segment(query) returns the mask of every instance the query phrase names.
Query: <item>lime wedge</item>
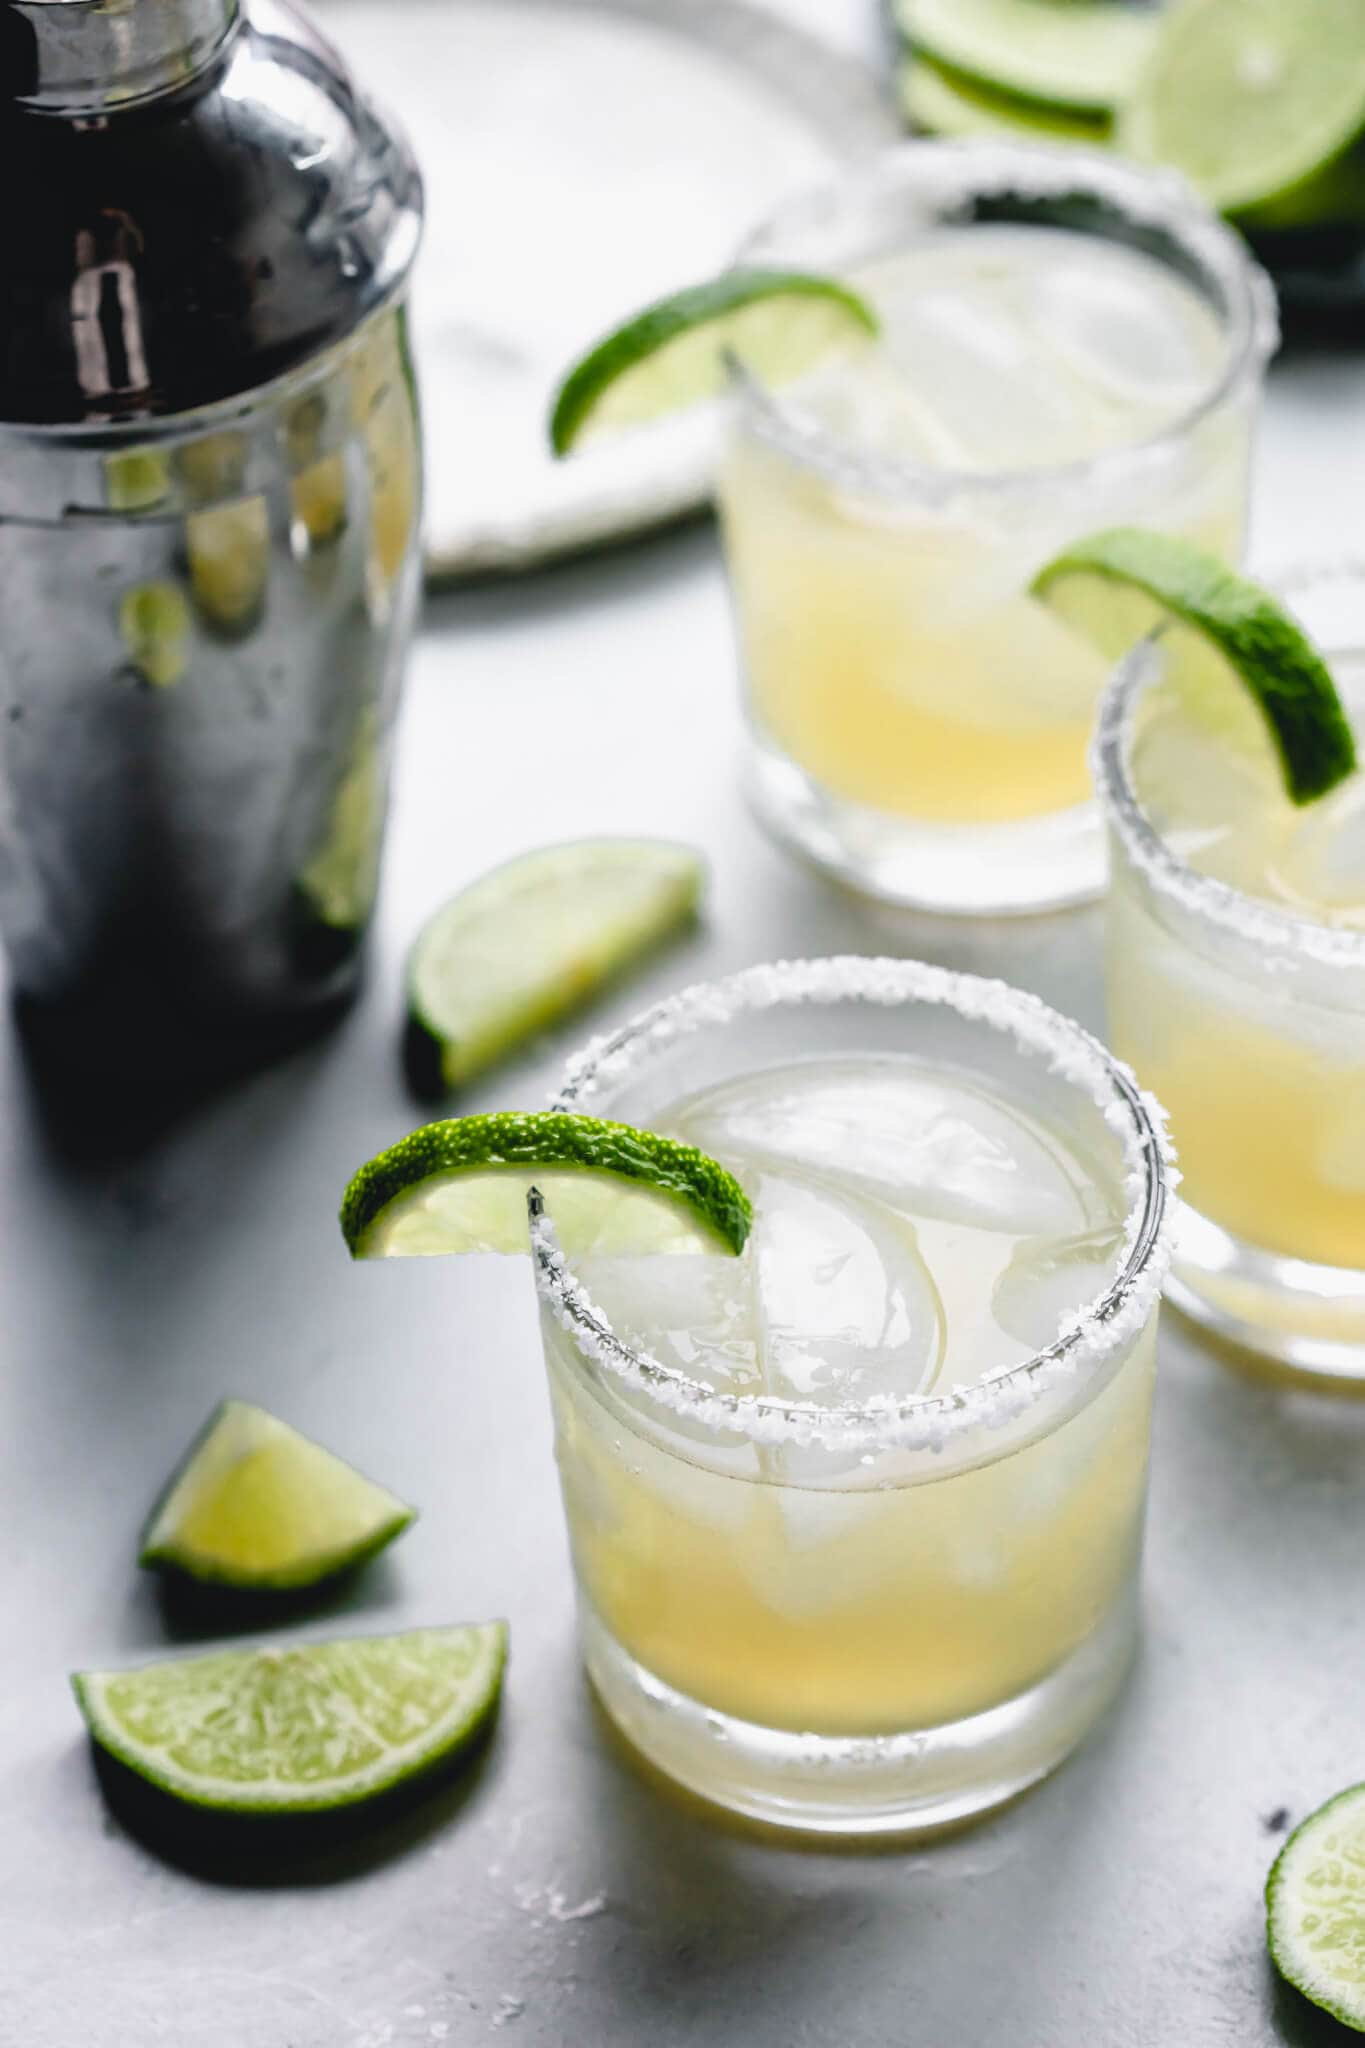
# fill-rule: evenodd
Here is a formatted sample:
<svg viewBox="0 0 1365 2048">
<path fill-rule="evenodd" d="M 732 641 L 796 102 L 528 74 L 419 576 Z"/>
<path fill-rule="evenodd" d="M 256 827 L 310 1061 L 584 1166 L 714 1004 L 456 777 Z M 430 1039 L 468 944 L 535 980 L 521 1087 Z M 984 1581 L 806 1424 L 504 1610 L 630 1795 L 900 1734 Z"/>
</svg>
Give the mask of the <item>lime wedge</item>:
<svg viewBox="0 0 1365 2048">
<path fill-rule="evenodd" d="M 527 1249 L 526 1195 L 533 1184 L 545 1197 L 563 1246 L 576 1254 L 739 1253 L 753 1221 L 749 1201 L 729 1172 L 694 1148 L 632 1126 L 571 1114 L 547 1112 L 475 1116 L 427 1124 L 362 1167 L 347 1185 L 340 1222 L 352 1256 L 363 1258 L 445 1254 L 472 1251 L 519 1252 Z"/>
<path fill-rule="evenodd" d="M 657 840 L 597 839 L 543 848 L 490 872 L 439 909 L 418 935 L 408 965 L 409 1063 L 424 1094 L 459 1086 L 526 1039 L 577 1009 L 639 957 L 694 918 L 706 879 L 703 858 L 687 846 Z"/>
<path fill-rule="evenodd" d="M 567 373 L 549 419 L 553 451 L 561 456 L 590 438 L 643 424 L 714 397 L 723 387 L 726 354 L 733 354 L 768 384 L 777 384 L 806 371 L 827 354 L 878 333 L 877 318 L 862 299 L 834 279 L 799 272 L 740 268 L 655 303 L 599 342 Z"/>
<path fill-rule="evenodd" d="M 1324 795 L 1352 772 L 1356 764 L 1354 738 L 1330 672 L 1300 628 L 1269 593 L 1234 573 L 1215 557 L 1177 536 L 1138 529 L 1114 529 L 1079 541 L 1044 567 L 1031 586 L 1034 593 L 1107 654 L 1118 655 L 1157 619 L 1170 620 L 1174 638 L 1192 635 L 1202 660 L 1220 677 L 1235 677 L 1259 708 L 1277 752 L 1288 795 L 1300 805 Z"/>
<path fill-rule="evenodd" d="M 999 137 L 1005 139 L 1103 147 L 1111 131 L 1106 115 L 1053 106 L 1008 95 L 946 70 L 924 56 L 911 56 L 901 61 L 898 74 L 900 101 L 904 113 L 914 130 L 943 138 Z"/>
<path fill-rule="evenodd" d="M 109 1754 L 160 1789 L 194 1806 L 245 1815 L 318 1813 L 356 1804 L 417 1778 L 457 1756 L 488 1722 L 498 1699 L 507 1652 L 506 1624 L 496 1622 L 279 1647 L 247 1648 L 155 1663 L 130 1671 L 75 1673 L 72 1686 L 92 1738 Z"/>
<path fill-rule="evenodd" d="M 999 91 L 1054 106 L 1104 113 L 1121 102 L 1148 50 L 1154 25 L 1150 14 L 1104 0 L 894 0 L 898 25 L 913 47 L 945 65 Z"/>
<path fill-rule="evenodd" d="M 1230 212 L 1283 200 L 1345 150 L 1365 125 L 1365 10 L 1357 0 L 1178 0 L 1160 12 L 1151 51 L 1118 120 L 1118 144 L 1139 159 L 1171 164 L 1186 173 L 1212 204 Z"/>
<path fill-rule="evenodd" d="M 340 1459 L 259 1407 L 229 1399 L 215 1411 L 170 1481 L 145 1530 L 139 1560 L 143 1566 L 171 1569 L 201 1581 L 246 1590 L 269 1591 L 309 1587 L 364 1560 L 397 1537 L 413 1521 L 415 1511 Z"/>
<path fill-rule="evenodd" d="M 1365 2032 L 1365 1784 L 1343 1791 L 1314 1812 L 1289 1836 L 1272 1867 L 1266 1884 L 1267 1940 L 1272 1959 L 1282 1976 L 1312 2002 L 1355 2031 Z"/>
</svg>

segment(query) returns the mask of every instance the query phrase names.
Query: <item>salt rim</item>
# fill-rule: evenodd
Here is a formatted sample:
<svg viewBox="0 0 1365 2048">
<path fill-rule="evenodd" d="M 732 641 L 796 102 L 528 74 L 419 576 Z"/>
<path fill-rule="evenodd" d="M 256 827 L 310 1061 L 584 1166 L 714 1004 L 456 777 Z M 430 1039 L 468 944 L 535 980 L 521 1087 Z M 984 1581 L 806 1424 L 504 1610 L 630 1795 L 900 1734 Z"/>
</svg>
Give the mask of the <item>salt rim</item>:
<svg viewBox="0 0 1365 2048">
<path fill-rule="evenodd" d="M 1168 845 L 1139 802 L 1132 766 L 1133 724 L 1137 701 L 1161 673 L 1160 642 L 1163 627 L 1157 626 L 1119 662 L 1102 700 L 1091 752 L 1092 774 L 1107 820 L 1120 839 L 1127 859 L 1157 897 L 1173 902 L 1190 915 L 1210 921 L 1256 949 L 1333 968 L 1365 967 L 1365 931 L 1322 923 L 1254 897 L 1185 863 Z M 1290 606 L 1326 587 L 1359 581 L 1365 607 L 1365 564 L 1348 557 L 1296 564 L 1267 579 Z M 1328 651 L 1338 655 L 1357 650 L 1344 644 Z"/>
<path fill-rule="evenodd" d="M 1050 1071 L 1087 1093 L 1120 1141 L 1128 1201 L 1118 1275 L 1106 1292 L 1065 1319 L 1052 1346 L 942 1395 L 882 1396 L 836 1409 L 766 1394 L 742 1395 L 715 1390 L 621 1341 L 570 1269 L 538 1191 L 529 1200 L 533 1268 L 541 1301 L 593 1363 L 657 1404 L 723 1434 L 740 1433 L 755 1443 L 933 1450 L 977 1423 L 997 1429 L 1022 1414 L 1056 1386 L 1093 1370 L 1143 1329 L 1157 1303 L 1171 1253 L 1174 1188 L 1179 1178 L 1162 1108 L 1093 1036 L 1034 996 L 1004 983 L 911 960 L 847 955 L 760 964 L 713 983 L 694 984 L 609 1035 L 594 1039 L 572 1061 L 553 1108 L 576 1112 L 678 1038 L 780 1005 L 863 1000 L 891 1006 L 913 1001 L 941 1005 L 1012 1037 L 1023 1051 L 1044 1053 Z"/>
<path fill-rule="evenodd" d="M 1277 301 L 1270 279 L 1237 235 L 1205 205 L 1193 186 L 1175 170 L 1129 164 L 1097 151 L 1067 146 L 960 139 L 910 142 L 880 154 L 871 165 L 791 199 L 744 241 L 734 260 L 736 266 L 777 260 L 782 235 L 799 234 L 830 213 L 899 188 L 918 191 L 928 205 L 949 205 L 972 195 L 1009 192 L 1044 199 L 1094 195 L 1139 227 L 1166 231 L 1226 293 L 1227 352 L 1221 372 L 1196 402 L 1148 439 L 1107 449 L 1089 458 L 1007 472 L 944 470 L 870 453 L 800 419 L 732 357 L 728 363 L 731 385 L 746 413 L 746 423 L 760 440 L 836 484 L 886 495 L 906 495 L 934 505 L 962 492 L 1010 492 L 1075 481 L 1124 465 L 1139 468 L 1163 459 L 1208 414 L 1235 395 L 1245 380 L 1260 372 L 1280 341 Z"/>
</svg>

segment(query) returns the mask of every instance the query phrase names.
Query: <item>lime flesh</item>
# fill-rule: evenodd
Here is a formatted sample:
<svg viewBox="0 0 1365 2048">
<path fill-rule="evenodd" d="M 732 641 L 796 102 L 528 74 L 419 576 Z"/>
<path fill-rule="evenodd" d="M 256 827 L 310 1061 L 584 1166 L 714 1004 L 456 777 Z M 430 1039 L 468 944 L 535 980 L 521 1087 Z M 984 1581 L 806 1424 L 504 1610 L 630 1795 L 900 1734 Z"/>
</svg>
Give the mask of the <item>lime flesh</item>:
<svg viewBox="0 0 1365 2048">
<path fill-rule="evenodd" d="M 1322 796 L 1353 772 L 1356 762 L 1354 738 L 1331 674 L 1300 628 L 1271 595 L 1198 547 L 1176 536 L 1139 529 L 1116 529 L 1080 540 L 1043 568 L 1031 589 L 1104 653 L 1117 657 L 1157 622 L 1169 621 L 1173 646 L 1191 650 L 1202 690 L 1241 686 L 1261 713 L 1291 799 L 1301 805 Z"/>
<path fill-rule="evenodd" d="M 548 1112 L 475 1116 L 428 1124 L 361 1167 L 346 1189 L 341 1210 L 342 1231 L 357 1258 L 454 1254 L 471 1251 L 524 1252 L 528 1247 L 527 1196 L 532 1185 L 541 1192 L 563 1246 L 573 1253 L 739 1252 L 753 1220 L 749 1201 L 729 1172 L 694 1148 L 634 1127 L 583 1116 Z"/>
<path fill-rule="evenodd" d="M 175 1571 L 201 1581 L 244 1590 L 269 1591 L 306 1588 L 352 1567 L 393 1540 L 413 1521 L 415 1510 L 341 1460 L 259 1407 L 231 1399 L 218 1408 L 174 1475 L 145 1529 L 139 1563 Z"/>
<path fill-rule="evenodd" d="M 894 0 L 898 25 L 913 47 L 950 68 L 999 91 L 1060 108 L 1105 113 L 1121 102 L 1146 54 L 1154 25 L 1147 12 L 1113 4 L 1113 0 Z"/>
<path fill-rule="evenodd" d="M 409 1066 L 422 1094 L 435 1095 L 467 1082 L 521 1043 L 580 1008 L 637 960 L 695 919 L 705 883 L 705 862 L 692 848 L 658 839 L 591 839 L 538 849 L 488 873 L 440 908 L 421 930 L 408 962 Z"/>
<path fill-rule="evenodd" d="M 625 430 L 687 409 L 717 395 L 724 385 L 726 356 L 734 355 L 767 384 L 776 384 L 801 374 L 832 351 L 877 333 L 877 319 L 861 298 L 834 279 L 798 272 L 740 268 L 655 303 L 596 344 L 567 374 L 552 408 L 550 436 L 554 453 L 563 455 L 590 438 Z"/>
<path fill-rule="evenodd" d="M 1277 1970 L 1302 1994 L 1350 2028 L 1365 2033 L 1365 1786 L 1355 1786 L 1337 1795 L 1305 1820 L 1286 1841 L 1269 1874 L 1266 1890 L 1268 1946 Z"/>
<path fill-rule="evenodd" d="M 1178 0 L 1161 11 L 1152 48 L 1119 118 L 1118 142 L 1125 151 L 1143 160 L 1170 164 L 1184 172 L 1213 205 L 1232 213 L 1273 203 L 1293 216 L 1296 189 L 1315 180 L 1365 128 L 1365 8 L 1356 0 Z"/>
<path fill-rule="evenodd" d="M 92 1737 L 109 1754 L 160 1789 L 194 1806 L 247 1815 L 320 1813 L 362 1802 L 418 1778 L 459 1754 L 490 1720 L 499 1695 L 507 1649 L 506 1626 L 496 1622 L 290 1646 L 240 1649 L 160 1662 L 124 1672 L 90 1672 L 73 1675 L 73 1690 Z"/>
</svg>

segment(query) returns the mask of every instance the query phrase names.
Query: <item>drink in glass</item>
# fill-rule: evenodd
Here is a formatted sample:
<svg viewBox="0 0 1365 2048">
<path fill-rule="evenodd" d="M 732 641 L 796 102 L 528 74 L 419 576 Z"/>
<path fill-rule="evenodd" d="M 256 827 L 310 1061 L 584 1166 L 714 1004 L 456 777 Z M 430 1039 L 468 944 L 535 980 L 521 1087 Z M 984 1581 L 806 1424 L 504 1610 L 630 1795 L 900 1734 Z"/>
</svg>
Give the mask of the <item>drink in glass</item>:
<svg viewBox="0 0 1365 2048">
<path fill-rule="evenodd" d="M 1319 801 L 1297 809 L 1290 801 L 1257 710 L 1223 679 L 1221 688 L 1159 635 L 1141 644 L 1121 666 L 1105 704 L 1096 749 L 1097 775 L 1111 834 L 1112 878 L 1107 920 L 1107 981 L 1112 1042 L 1168 1107 L 1184 1173 L 1170 1294 L 1182 1308 L 1231 1341 L 1312 1375 L 1365 1380 L 1365 774 L 1359 771 Z M 1304 589 L 1300 603 L 1311 622 L 1321 615 L 1331 668 L 1357 733 L 1365 733 L 1365 576 L 1347 576 Z"/>
<path fill-rule="evenodd" d="M 1270 288 L 1238 240 L 1177 180 L 1083 152 L 997 144 L 917 143 L 782 212 L 742 253 L 742 262 L 833 272 L 853 283 L 881 318 L 880 340 L 837 356 L 776 396 L 735 366 L 732 434 L 719 490 L 752 737 L 751 784 L 761 817 L 785 840 L 851 885 L 891 900 L 951 911 L 1025 910 L 1093 895 L 1103 880 L 1103 842 L 1090 791 L 1085 755 L 1106 672 L 1102 659 L 1028 593 L 1035 570 L 1080 533 L 1131 523 L 1181 532 L 1234 559 L 1242 544 L 1252 420 L 1275 326 Z"/>
<path fill-rule="evenodd" d="M 733 1169 L 755 1202 L 756 1224 L 743 1256 L 560 1257 L 545 1208 L 533 1197 L 536 1268 L 586 1663 L 608 1712 L 659 1767 L 710 1799 L 774 1822 L 844 1833 L 931 1825 L 991 1806 L 1056 1765 L 1112 1698 L 1133 1649 L 1165 1186 L 1161 1135 L 1149 1106 L 1096 1042 L 1031 996 L 913 962 L 841 959 L 753 969 L 663 1004 L 577 1066 L 559 1103 L 685 1137 Z"/>
</svg>

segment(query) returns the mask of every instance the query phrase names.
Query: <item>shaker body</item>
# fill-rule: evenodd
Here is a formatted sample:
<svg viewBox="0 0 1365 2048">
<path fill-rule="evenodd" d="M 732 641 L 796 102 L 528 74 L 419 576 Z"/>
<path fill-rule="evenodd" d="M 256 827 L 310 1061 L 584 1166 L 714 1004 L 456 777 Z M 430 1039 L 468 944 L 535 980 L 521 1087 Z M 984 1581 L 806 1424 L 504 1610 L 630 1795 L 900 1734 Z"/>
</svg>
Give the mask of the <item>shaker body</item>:
<svg viewBox="0 0 1365 2048">
<path fill-rule="evenodd" d="M 63 187 L 38 203 L 29 264 L 49 293 L 29 288 L 30 320 L 61 334 L 46 353 L 25 330 L 0 371 L 0 917 L 14 990 L 30 1009 L 78 1020 L 88 1040 L 162 1042 L 188 1025 L 225 1036 L 302 1021 L 339 1005 L 352 987 L 377 882 L 394 706 L 420 588 L 421 441 L 403 305 L 421 199 L 411 160 L 294 15 L 264 0 L 242 20 L 215 72 L 170 96 L 74 127 L 47 110 L 8 123 L 7 148 L 61 161 Z M 176 167 L 201 216 L 176 212 Z M 200 234 L 179 265 L 171 237 Z"/>
</svg>

